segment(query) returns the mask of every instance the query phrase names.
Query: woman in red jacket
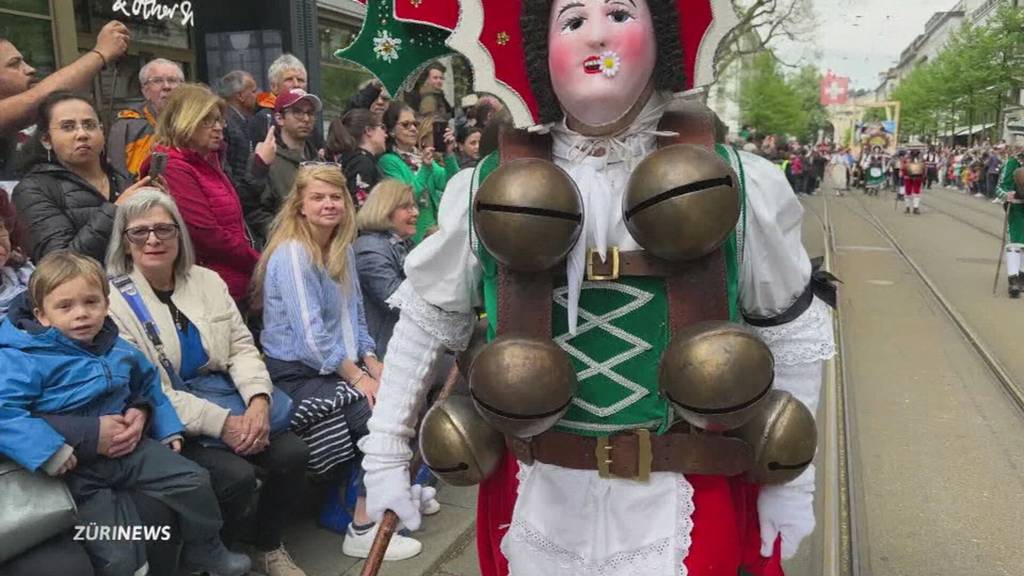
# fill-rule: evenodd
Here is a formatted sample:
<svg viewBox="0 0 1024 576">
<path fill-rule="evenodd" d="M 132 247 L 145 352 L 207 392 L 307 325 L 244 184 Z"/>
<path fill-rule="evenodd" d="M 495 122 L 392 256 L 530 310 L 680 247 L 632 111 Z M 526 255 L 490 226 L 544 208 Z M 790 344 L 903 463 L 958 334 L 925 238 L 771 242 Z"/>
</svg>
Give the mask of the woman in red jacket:
<svg viewBox="0 0 1024 576">
<path fill-rule="evenodd" d="M 232 298 L 245 310 L 243 303 L 253 271 L 260 255 L 253 247 L 245 227 L 240 201 L 232 184 L 220 165 L 219 150 L 224 143 L 225 103 L 205 86 L 194 84 L 184 84 L 175 89 L 169 98 L 157 121 L 154 152 L 163 152 L 169 156 L 163 177 L 179 208 L 194 244 L 197 264 L 215 270 L 228 286 Z"/>
</svg>

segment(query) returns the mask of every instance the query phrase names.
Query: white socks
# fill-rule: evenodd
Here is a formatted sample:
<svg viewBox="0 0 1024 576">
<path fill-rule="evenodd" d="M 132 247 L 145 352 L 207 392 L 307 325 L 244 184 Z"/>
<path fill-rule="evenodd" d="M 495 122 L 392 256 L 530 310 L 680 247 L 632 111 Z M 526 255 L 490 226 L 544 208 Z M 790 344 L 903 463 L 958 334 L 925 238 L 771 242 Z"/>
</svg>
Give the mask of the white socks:
<svg viewBox="0 0 1024 576">
<path fill-rule="evenodd" d="M 920 195 L 918 194 L 913 196 L 913 207 L 914 209 L 918 209 L 920 204 Z"/>
<path fill-rule="evenodd" d="M 1008 276 L 1015 276 L 1021 272 L 1021 253 L 1015 248 L 1007 247 L 1005 254 L 1007 271 Z"/>
</svg>

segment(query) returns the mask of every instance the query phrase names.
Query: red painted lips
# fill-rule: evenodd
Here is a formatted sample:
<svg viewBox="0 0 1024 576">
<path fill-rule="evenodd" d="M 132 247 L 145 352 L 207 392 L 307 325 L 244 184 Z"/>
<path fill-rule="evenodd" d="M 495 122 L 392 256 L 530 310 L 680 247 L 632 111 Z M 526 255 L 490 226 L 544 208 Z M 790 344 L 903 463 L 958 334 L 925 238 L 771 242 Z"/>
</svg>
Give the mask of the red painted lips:
<svg viewBox="0 0 1024 576">
<path fill-rule="evenodd" d="M 585 73 L 590 74 L 597 74 L 601 73 L 601 61 L 600 56 L 594 55 L 587 58 L 583 63 Z"/>
</svg>

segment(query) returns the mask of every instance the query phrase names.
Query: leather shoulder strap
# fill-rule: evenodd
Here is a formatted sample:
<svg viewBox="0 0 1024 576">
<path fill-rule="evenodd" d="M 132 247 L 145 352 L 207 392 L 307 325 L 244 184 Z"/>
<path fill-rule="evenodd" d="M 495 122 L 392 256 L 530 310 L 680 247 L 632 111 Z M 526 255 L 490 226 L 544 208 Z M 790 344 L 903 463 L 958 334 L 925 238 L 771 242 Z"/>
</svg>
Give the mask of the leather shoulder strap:
<svg viewBox="0 0 1024 576">
<path fill-rule="evenodd" d="M 498 334 L 515 334 L 547 339 L 551 337 L 553 280 L 551 271 L 536 273 L 515 272 L 498 263 L 497 285 L 498 289 Z M 550 161 L 552 157 L 552 140 L 549 135 L 533 134 L 523 130 L 503 129 L 500 136 L 499 157 L 501 162 L 524 158 L 537 158 Z"/>
<path fill-rule="evenodd" d="M 716 143 L 715 130 L 717 117 L 714 112 L 705 106 L 693 104 L 686 104 L 665 112 L 659 125 L 660 130 L 676 132 L 677 136 L 659 138 L 659 145 L 663 147 L 674 144 L 692 144 L 704 146 L 713 149 Z"/>
</svg>

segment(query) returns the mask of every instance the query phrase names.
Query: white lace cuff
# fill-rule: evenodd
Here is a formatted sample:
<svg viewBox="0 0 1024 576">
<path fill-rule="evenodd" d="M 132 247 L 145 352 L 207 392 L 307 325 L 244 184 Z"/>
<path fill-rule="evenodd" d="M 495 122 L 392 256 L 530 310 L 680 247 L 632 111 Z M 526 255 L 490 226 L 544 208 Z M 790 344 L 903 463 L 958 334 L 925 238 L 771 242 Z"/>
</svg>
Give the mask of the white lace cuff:
<svg viewBox="0 0 1024 576">
<path fill-rule="evenodd" d="M 448 350 L 459 351 L 465 350 L 471 337 L 476 320 L 475 315 L 470 313 L 454 312 L 445 311 L 422 298 L 408 281 L 404 281 L 387 301 L 390 306 L 401 309 L 403 318 L 407 317 L 416 323 L 419 327 L 441 341 Z"/>
<path fill-rule="evenodd" d="M 777 326 L 765 327 L 748 326 L 763 339 L 772 351 L 776 365 L 791 366 L 827 360 L 835 356 L 835 347 L 830 308 L 823 301 L 815 297 L 813 302 L 804 313 L 791 322 Z"/>
</svg>

